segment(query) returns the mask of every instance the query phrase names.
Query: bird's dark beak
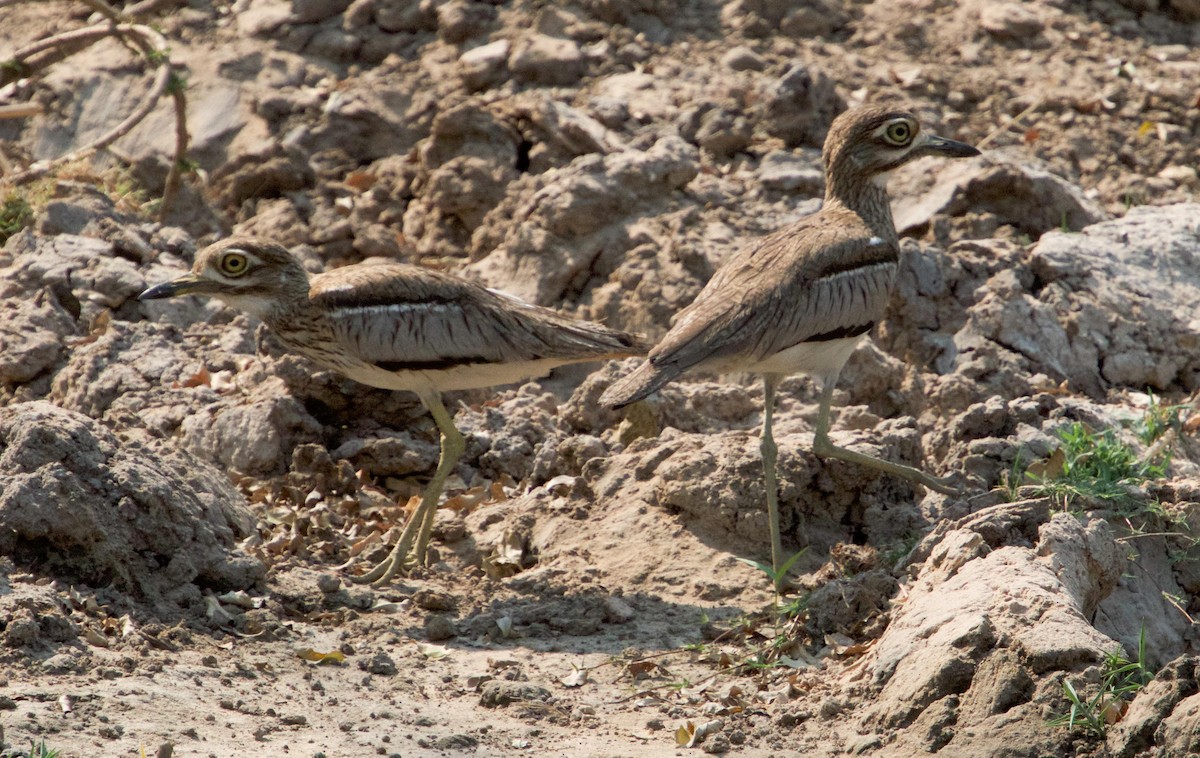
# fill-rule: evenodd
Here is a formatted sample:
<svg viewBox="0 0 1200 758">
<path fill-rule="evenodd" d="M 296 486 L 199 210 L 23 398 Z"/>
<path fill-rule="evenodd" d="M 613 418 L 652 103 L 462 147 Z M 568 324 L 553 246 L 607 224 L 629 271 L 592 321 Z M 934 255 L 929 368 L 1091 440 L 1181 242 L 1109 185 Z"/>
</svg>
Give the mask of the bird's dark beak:
<svg viewBox="0 0 1200 758">
<path fill-rule="evenodd" d="M 189 273 L 173 280 L 156 285 L 145 290 L 138 296 L 139 300 L 163 299 L 187 294 L 204 289 L 208 281 Z"/>
<path fill-rule="evenodd" d="M 931 134 L 924 137 L 923 142 L 917 149 L 923 154 L 938 155 L 954 158 L 961 158 L 977 156 L 981 154 L 980 150 L 971 145 Z"/>
</svg>

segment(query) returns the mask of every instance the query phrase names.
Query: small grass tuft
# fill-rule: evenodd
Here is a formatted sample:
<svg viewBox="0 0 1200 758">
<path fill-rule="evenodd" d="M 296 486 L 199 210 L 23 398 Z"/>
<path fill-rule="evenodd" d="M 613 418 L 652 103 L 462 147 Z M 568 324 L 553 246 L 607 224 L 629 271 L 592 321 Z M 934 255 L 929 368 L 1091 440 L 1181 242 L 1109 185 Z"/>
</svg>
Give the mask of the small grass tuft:
<svg viewBox="0 0 1200 758">
<path fill-rule="evenodd" d="M 1098 692 L 1090 699 L 1085 699 L 1068 679 L 1063 682 L 1064 696 L 1070 704 L 1068 711 L 1053 718 L 1049 722 L 1051 726 L 1065 726 L 1069 729 L 1080 729 L 1101 738 L 1105 736 L 1108 726 L 1120 720 L 1129 701 L 1147 684 L 1153 679 L 1154 673 L 1146 664 L 1146 650 L 1145 627 L 1143 623 L 1140 633 L 1136 660 L 1127 659 L 1122 649 L 1118 649 L 1106 655 L 1103 662 L 1103 673 Z"/>
<path fill-rule="evenodd" d="M 1186 404 L 1167 405 L 1160 402 L 1151 391 L 1149 397 L 1150 404 L 1140 420 L 1134 427 L 1141 442 L 1149 446 L 1156 442 L 1170 431 L 1181 432 L 1183 421 L 1183 414 L 1190 406 Z"/>
<path fill-rule="evenodd" d="M 24 196 L 14 192 L 7 195 L 0 204 L 0 246 L 4 245 L 8 239 L 30 224 L 33 218 L 33 208 Z"/>
<path fill-rule="evenodd" d="M 1165 455 L 1153 460 L 1142 460 L 1131 446 L 1122 440 L 1110 429 L 1095 431 L 1084 424 L 1076 422 L 1056 431 L 1062 445 L 1055 455 L 1057 465 L 1046 467 L 1043 472 L 1036 475 L 1027 471 L 1024 476 L 1032 482 L 1036 494 L 1052 497 L 1061 507 L 1066 508 L 1079 499 L 1121 504 L 1130 501 L 1130 488 L 1151 480 L 1164 478 L 1170 457 Z"/>
</svg>

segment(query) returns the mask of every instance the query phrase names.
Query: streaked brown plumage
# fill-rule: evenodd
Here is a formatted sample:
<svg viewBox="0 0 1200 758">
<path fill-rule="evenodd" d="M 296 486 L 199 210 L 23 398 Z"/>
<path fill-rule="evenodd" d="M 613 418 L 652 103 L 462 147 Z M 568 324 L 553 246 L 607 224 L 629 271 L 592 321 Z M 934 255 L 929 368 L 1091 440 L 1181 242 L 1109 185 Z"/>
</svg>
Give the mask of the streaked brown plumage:
<svg viewBox="0 0 1200 758">
<path fill-rule="evenodd" d="M 262 238 L 238 237 L 216 243 L 198 253 L 190 274 L 146 290 L 140 297 L 150 299 L 196 294 L 215 297 L 262 320 L 287 348 L 370 386 L 415 392 L 430 411 L 443 437 L 439 464 L 417 510 L 388 559 L 359 580 L 386 583 L 412 556 L 422 564 L 442 485 L 462 453 L 464 442 L 440 399 L 440 392 L 505 384 L 547 374 L 554 366 L 644 354 L 647 346 L 639 337 L 539 307 L 455 276 L 410 265 L 387 263 L 347 266 L 311 277 L 287 250 Z"/>
<path fill-rule="evenodd" d="M 744 247 L 721 267 L 691 305 L 681 311 L 667 335 L 651 351 L 646 362 L 607 390 L 600 402 L 617 408 L 644 398 L 688 370 L 745 371 L 764 374 L 763 454 L 774 567 L 777 573 L 782 565 L 775 473 L 777 451 L 771 433 L 775 388 L 783 376 L 796 372 L 812 374 L 823 386 L 813 452 L 877 468 L 945 493 L 952 490 L 948 483 L 911 468 L 834 446 L 828 439 L 829 405 L 838 374 L 859 340 L 883 315 L 893 289 L 899 261 L 899 244 L 886 191 L 887 172 L 923 155 L 965 157 L 980 154 L 972 146 L 924 133 L 912 113 L 869 105 L 847 111 L 833 122 L 822 151 L 827 181 L 822 210 Z"/>
</svg>

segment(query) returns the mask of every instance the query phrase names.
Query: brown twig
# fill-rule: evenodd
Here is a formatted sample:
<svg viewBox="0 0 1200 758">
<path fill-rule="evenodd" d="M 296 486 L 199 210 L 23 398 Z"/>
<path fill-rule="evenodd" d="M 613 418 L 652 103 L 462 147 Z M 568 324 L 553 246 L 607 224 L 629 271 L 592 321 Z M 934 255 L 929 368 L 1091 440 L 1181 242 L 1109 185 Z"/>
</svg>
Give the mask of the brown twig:
<svg viewBox="0 0 1200 758">
<path fill-rule="evenodd" d="M 120 14 L 103 0 L 83 0 L 87 5 L 108 18 L 108 22 L 58 34 L 33 43 L 18 51 L 11 60 L 14 66 L 0 74 L 0 84 L 6 76 L 25 77 L 106 37 L 114 36 L 134 48 L 149 62 L 155 66 L 155 75 L 149 91 L 131 114 L 115 127 L 90 143 L 54 160 L 38 164 L 12 177 L 11 182 L 20 183 L 43 176 L 57 166 L 89 156 L 108 147 L 131 131 L 148 116 L 164 93 L 169 92 L 173 98 L 176 121 L 176 139 L 175 150 L 159 210 L 159 219 L 165 216 L 178 193 L 181 172 L 189 142 L 186 121 L 186 99 L 183 83 L 175 74 L 167 53 L 166 40 L 159 32 L 145 25 L 120 22 Z M 0 0 L 0 7 L 12 4 L 11 0 Z"/>
<path fill-rule="evenodd" d="M 176 130 L 175 150 L 164 186 L 163 194 L 158 213 L 158 221 L 164 221 L 177 196 L 181 181 L 181 176 L 190 138 L 187 128 L 186 117 L 186 92 L 181 80 L 174 79 L 173 85 L 169 87 L 174 103 Z"/>
</svg>

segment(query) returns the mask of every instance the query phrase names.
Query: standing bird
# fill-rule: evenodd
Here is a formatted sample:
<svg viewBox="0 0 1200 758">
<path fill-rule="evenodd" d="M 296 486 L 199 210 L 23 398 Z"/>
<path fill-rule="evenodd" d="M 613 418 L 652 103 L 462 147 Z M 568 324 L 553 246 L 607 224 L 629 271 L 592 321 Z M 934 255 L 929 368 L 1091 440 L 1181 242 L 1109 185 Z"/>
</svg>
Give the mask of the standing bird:
<svg viewBox="0 0 1200 758">
<path fill-rule="evenodd" d="M 648 346 L 639 337 L 561 314 L 454 276 L 416 266 L 392 263 L 350 265 L 311 277 L 287 249 L 263 239 L 242 237 L 217 242 L 198 253 L 190 273 L 142 292 L 141 300 L 196 294 L 214 297 L 261 320 L 287 348 L 361 383 L 380 388 L 415 392 L 433 417 L 442 436 L 439 463 L 419 505 L 387 559 L 355 581 L 385 584 L 412 558 L 423 565 L 438 502 L 445 481 L 464 450 L 464 439 L 441 401 L 441 392 L 507 384 L 543 375 L 559 365 L 644 354 Z"/>
<path fill-rule="evenodd" d="M 831 395 L 841 370 L 858 342 L 884 314 L 897 277 L 900 246 L 886 190 L 887 173 L 925 154 L 957 158 L 979 155 L 973 146 L 925 133 L 911 112 L 867 105 L 844 112 L 832 123 L 822 151 L 827 185 L 822 209 L 743 248 L 722 265 L 691 305 L 684 309 L 645 363 L 610 387 L 599 401 L 616 409 L 646 397 L 688 370 L 753 372 L 764 376 L 764 410 L 761 442 L 774 572 L 779 582 L 782 559 L 776 474 L 777 449 L 771 433 L 775 390 L 782 377 L 797 372 L 811 374 L 822 386 L 813 450 L 816 454 L 872 467 L 943 493 L 955 492 L 946 480 L 934 478 L 914 468 L 835 446 L 828 437 Z"/>
</svg>

